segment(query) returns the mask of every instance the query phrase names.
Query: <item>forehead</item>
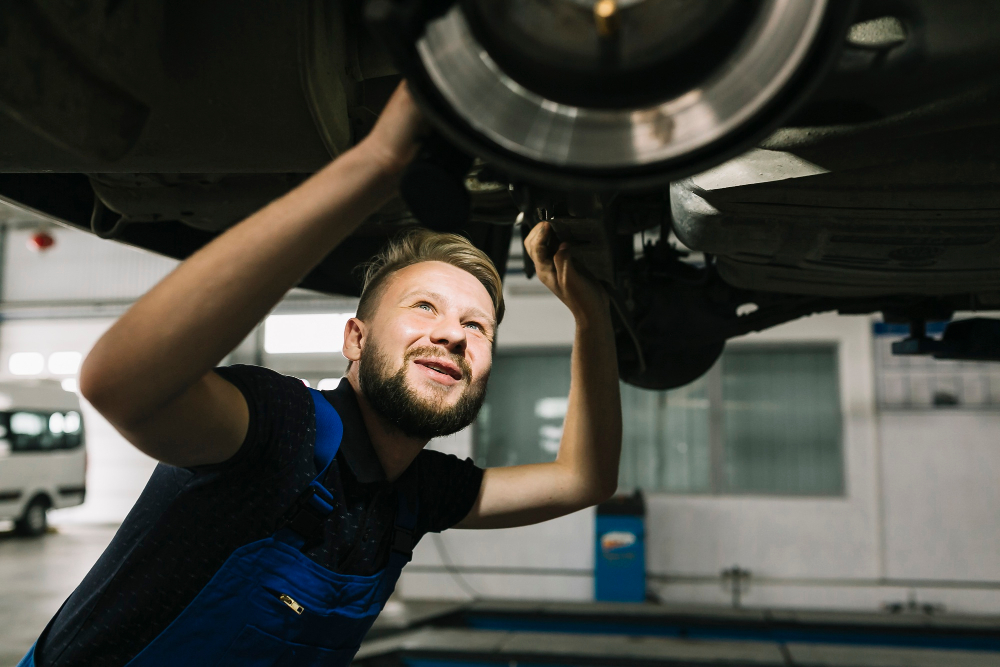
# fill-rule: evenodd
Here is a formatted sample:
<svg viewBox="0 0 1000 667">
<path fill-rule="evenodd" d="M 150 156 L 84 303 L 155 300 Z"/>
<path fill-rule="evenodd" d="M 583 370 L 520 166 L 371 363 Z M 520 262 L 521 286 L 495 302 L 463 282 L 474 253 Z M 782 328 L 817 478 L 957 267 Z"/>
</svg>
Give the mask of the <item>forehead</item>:
<svg viewBox="0 0 1000 667">
<path fill-rule="evenodd" d="M 392 303 L 396 302 L 418 293 L 433 293 L 447 299 L 449 306 L 460 309 L 477 309 L 490 316 L 494 312 L 492 299 L 483 284 L 471 273 L 447 263 L 438 261 L 425 261 L 408 266 L 395 272 L 388 280 L 383 300 Z"/>
</svg>

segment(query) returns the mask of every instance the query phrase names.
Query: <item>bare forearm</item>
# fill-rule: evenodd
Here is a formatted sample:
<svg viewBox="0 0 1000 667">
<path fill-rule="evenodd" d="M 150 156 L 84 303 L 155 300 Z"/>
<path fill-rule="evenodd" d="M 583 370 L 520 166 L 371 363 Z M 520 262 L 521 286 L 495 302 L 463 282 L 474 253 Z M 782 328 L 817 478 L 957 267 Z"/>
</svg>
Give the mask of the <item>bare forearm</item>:
<svg viewBox="0 0 1000 667">
<path fill-rule="evenodd" d="M 187 260 L 131 308 L 99 341 L 88 357 L 81 372 L 81 389 L 93 400 L 114 407 L 121 421 L 141 420 L 177 396 L 215 366 L 295 284 L 387 198 L 395 184 L 393 174 L 367 153 L 363 144 L 344 155 L 296 189 L 234 227 Z"/>
<path fill-rule="evenodd" d="M 601 500 L 615 492 L 617 484 L 622 432 L 622 424 L 615 343 L 610 319 L 604 313 L 585 322 L 577 317 L 577 328 L 571 363 L 571 384 L 563 434 L 557 461 L 576 482 L 582 501 Z"/>
</svg>

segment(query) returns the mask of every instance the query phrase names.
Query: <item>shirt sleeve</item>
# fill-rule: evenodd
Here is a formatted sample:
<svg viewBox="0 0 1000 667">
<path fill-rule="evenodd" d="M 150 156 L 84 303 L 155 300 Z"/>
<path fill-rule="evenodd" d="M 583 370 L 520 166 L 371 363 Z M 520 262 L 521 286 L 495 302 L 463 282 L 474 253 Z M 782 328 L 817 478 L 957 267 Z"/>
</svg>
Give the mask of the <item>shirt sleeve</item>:
<svg viewBox="0 0 1000 667">
<path fill-rule="evenodd" d="M 292 462 L 300 446 L 310 441 L 310 432 L 314 430 L 313 405 L 308 390 L 300 380 L 280 374 L 269 369 L 248 365 L 235 365 L 214 369 L 217 374 L 238 388 L 246 400 L 249 417 L 247 434 L 237 453 L 223 463 L 193 468 L 197 473 L 239 470 L 241 474 L 258 472 L 266 476 L 271 473 L 276 473 Z"/>
<path fill-rule="evenodd" d="M 474 464 L 471 459 L 460 459 L 456 456 L 431 450 L 424 450 L 418 455 L 419 469 L 419 496 L 418 533 L 440 532 L 452 527 L 467 516 L 478 497 L 483 477 L 483 470 Z"/>
</svg>

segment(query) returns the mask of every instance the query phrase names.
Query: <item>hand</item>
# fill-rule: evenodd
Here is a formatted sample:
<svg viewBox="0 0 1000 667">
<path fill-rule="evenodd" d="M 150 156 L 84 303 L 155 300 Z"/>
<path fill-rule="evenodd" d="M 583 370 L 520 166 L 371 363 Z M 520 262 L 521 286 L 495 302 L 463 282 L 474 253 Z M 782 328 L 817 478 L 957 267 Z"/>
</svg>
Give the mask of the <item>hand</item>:
<svg viewBox="0 0 1000 667">
<path fill-rule="evenodd" d="M 360 144 L 391 173 L 400 173 L 416 155 L 422 138 L 428 132 L 428 127 L 419 110 L 408 91 L 406 82 L 402 81 L 387 103 L 374 127 Z"/>
<path fill-rule="evenodd" d="M 534 263 L 538 278 L 570 309 L 579 324 L 585 324 L 598 317 L 609 317 L 609 297 L 601 284 L 593 278 L 584 275 L 577 269 L 572 260 L 568 243 L 561 243 L 554 254 L 550 249 L 554 234 L 548 221 L 542 221 L 533 228 L 525 240 L 525 248 Z"/>
</svg>

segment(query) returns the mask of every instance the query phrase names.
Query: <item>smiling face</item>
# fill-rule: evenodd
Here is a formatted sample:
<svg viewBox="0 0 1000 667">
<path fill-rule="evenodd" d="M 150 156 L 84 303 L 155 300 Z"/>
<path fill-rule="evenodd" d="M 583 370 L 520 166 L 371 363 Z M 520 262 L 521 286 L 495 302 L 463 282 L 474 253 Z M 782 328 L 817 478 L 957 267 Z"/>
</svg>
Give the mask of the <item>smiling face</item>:
<svg viewBox="0 0 1000 667">
<path fill-rule="evenodd" d="M 444 262 L 425 261 L 398 270 L 388 279 L 376 309 L 366 322 L 351 320 L 345 338 L 344 355 L 356 364 L 360 389 L 371 406 L 389 423 L 411 437 L 430 438 L 455 432 L 471 423 L 482 404 L 491 365 L 492 345 L 495 327 L 492 299 L 486 289 L 472 274 Z"/>
</svg>

